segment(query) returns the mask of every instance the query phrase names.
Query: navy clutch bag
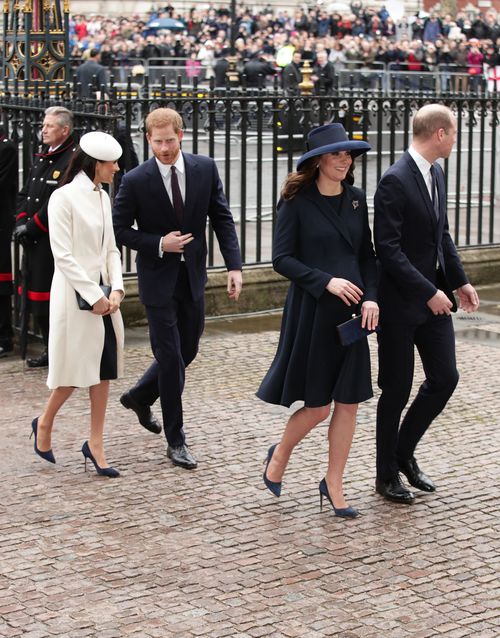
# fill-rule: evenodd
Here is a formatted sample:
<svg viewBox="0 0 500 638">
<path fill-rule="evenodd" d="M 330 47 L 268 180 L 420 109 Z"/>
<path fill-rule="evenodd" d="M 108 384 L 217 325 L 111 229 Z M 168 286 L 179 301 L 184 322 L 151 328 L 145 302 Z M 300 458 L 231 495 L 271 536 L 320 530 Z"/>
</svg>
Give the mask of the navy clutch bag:
<svg viewBox="0 0 500 638">
<path fill-rule="evenodd" d="M 80 310 L 92 310 L 92 306 L 76 291 L 75 290 L 76 295 L 77 303 Z M 111 285 L 101 284 L 100 287 L 102 291 L 104 296 L 108 298 L 111 293 Z"/>
<path fill-rule="evenodd" d="M 375 332 L 380 332 L 380 326 L 377 326 L 375 330 L 370 330 L 361 326 L 362 318 L 360 314 L 336 326 L 341 344 L 347 346 L 358 341 Z"/>
</svg>

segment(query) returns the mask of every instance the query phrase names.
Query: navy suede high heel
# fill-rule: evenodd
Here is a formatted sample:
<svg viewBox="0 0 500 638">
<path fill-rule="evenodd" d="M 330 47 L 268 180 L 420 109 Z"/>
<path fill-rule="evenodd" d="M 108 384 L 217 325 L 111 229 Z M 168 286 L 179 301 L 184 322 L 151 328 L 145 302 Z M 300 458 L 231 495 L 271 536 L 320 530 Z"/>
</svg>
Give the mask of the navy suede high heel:
<svg viewBox="0 0 500 638">
<path fill-rule="evenodd" d="M 85 472 L 86 470 L 87 458 L 93 463 L 95 468 L 98 475 L 105 476 L 111 478 L 115 478 L 120 476 L 119 471 L 112 467 L 102 468 L 98 465 L 90 450 L 89 446 L 88 441 L 85 441 L 83 445 L 81 450 L 85 460 Z"/>
<path fill-rule="evenodd" d="M 277 444 L 274 444 L 269 448 L 267 456 L 264 461 L 265 465 L 263 476 L 263 480 L 267 488 L 277 497 L 279 497 L 281 493 L 281 488 L 282 482 L 274 482 L 268 479 L 266 474 L 269 463 L 272 457 Z"/>
<path fill-rule="evenodd" d="M 54 455 L 51 449 L 47 451 L 42 451 L 38 449 L 37 444 L 37 435 L 38 421 L 38 417 L 33 420 L 31 425 L 32 431 L 30 434 L 30 439 L 34 434 L 34 449 L 35 453 L 45 460 L 51 463 L 55 464 L 56 462 Z"/>
<path fill-rule="evenodd" d="M 324 477 L 319 484 L 320 502 L 320 511 L 322 511 L 323 496 L 326 496 L 333 508 L 336 516 L 347 518 L 354 518 L 358 516 L 358 511 L 350 506 L 346 508 L 336 508 L 329 494 L 328 488 Z"/>
</svg>

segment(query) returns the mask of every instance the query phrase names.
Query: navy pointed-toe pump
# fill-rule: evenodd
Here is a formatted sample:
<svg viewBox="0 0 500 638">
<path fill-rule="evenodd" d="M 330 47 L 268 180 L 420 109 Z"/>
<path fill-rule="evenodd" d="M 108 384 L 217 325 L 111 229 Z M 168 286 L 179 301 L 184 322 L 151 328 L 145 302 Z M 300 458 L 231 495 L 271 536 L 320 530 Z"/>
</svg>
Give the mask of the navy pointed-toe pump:
<svg viewBox="0 0 500 638">
<path fill-rule="evenodd" d="M 266 486 L 276 497 L 280 497 L 282 482 L 273 482 L 267 478 L 267 469 L 270 461 L 277 445 L 276 443 L 269 448 L 267 456 L 264 461 L 265 467 L 263 475 L 263 480 Z"/>
<path fill-rule="evenodd" d="M 35 453 L 45 460 L 51 463 L 55 464 L 56 462 L 54 455 L 51 449 L 47 451 L 43 451 L 39 450 L 37 445 L 38 423 L 38 417 L 33 420 L 31 425 L 32 429 L 30 435 L 30 439 L 34 434 L 34 449 Z"/>
<path fill-rule="evenodd" d="M 120 475 L 119 471 L 112 467 L 101 468 L 97 463 L 91 452 L 88 442 L 89 441 L 85 441 L 83 445 L 81 450 L 85 460 L 85 472 L 87 468 L 87 459 L 89 459 L 93 464 L 98 475 L 113 478 L 119 477 Z"/>
<path fill-rule="evenodd" d="M 354 518 L 358 516 L 358 511 L 350 506 L 346 508 L 336 508 L 329 494 L 329 493 L 325 478 L 323 478 L 319 484 L 320 504 L 320 511 L 322 511 L 323 499 L 324 495 L 328 499 L 334 510 L 336 516 L 347 518 Z"/>
</svg>

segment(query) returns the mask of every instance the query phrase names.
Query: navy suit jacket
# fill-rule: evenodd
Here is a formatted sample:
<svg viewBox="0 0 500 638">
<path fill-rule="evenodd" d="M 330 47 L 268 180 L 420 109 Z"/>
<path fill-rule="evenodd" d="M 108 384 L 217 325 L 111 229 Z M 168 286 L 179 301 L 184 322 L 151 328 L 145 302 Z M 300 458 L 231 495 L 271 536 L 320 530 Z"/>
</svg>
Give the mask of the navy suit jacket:
<svg viewBox="0 0 500 638">
<path fill-rule="evenodd" d="M 206 264 L 207 251 L 206 236 L 207 217 L 209 218 L 218 240 L 227 270 L 238 270 L 242 267 L 240 251 L 233 218 L 228 205 L 214 160 L 208 157 L 183 153 L 186 173 L 186 190 L 183 222 L 180 228 L 157 164 L 154 157 L 126 174 L 123 178 L 113 206 L 113 220 L 117 242 L 137 251 L 136 260 L 140 299 L 144 305 L 160 307 L 168 304 L 174 292 L 181 257 L 180 253 L 165 253 L 159 257 L 160 237 L 179 229 L 183 234 L 191 232 L 194 238 L 183 250 L 193 298 L 198 299 L 203 295 L 207 279 Z M 137 228 L 133 227 L 135 221 Z"/>
<path fill-rule="evenodd" d="M 440 288 L 447 294 L 456 309 L 456 302 L 452 291 L 468 282 L 449 231 L 446 209 L 446 195 L 444 174 L 440 166 L 435 163 L 439 204 L 439 220 L 436 215 L 424 178 L 410 154 L 406 152 L 382 177 L 375 194 L 374 237 L 376 251 L 380 266 L 379 301 L 382 322 L 399 322 L 420 323 L 426 320 L 431 312 L 426 303 Z"/>
</svg>

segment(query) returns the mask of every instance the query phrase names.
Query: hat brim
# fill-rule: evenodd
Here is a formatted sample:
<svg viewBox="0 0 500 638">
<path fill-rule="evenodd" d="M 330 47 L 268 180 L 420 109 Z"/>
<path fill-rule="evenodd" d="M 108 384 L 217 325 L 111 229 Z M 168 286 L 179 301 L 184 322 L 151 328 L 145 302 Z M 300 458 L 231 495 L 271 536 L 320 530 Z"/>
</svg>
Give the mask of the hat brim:
<svg viewBox="0 0 500 638">
<path fill-rule="evenodd" d="M 329 153 L 336 152 L 346 151 L 350 152 L 353 158 L 365 153 L 371 149 L 371 147 L 367 142 L 361 141 L 349 141 L 347 142 L 343 141 L 319 147 L 311 150 L 302 155 L 297 162 L 296 169 L 300 170 L 301 166 L 309 159 L 313 157 Z"/>
</svg>

